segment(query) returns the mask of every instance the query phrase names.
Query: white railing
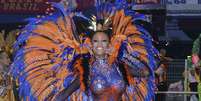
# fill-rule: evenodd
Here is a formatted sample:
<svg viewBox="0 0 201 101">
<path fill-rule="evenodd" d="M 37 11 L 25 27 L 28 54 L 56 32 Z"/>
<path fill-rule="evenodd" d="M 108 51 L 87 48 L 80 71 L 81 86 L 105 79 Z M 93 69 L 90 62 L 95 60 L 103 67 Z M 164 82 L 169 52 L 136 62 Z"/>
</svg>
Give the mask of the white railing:
<svg viewBox="0 0 201 101">
<path fill-rule="evenodd" d="M 183 77 L 184 75 L 184 78 L 182 84 L 183 91 L 158 91 L 154 93 L 159 94 L 165 94 L 166 96 L 166 100 L 164 101 L 173 101 L 175 100 L 170 100 L 172 96 L 173 99 L 174 97 L 179 99 L 176 100 L 183 101 L 191 101 L 189 100 L 191 96 L 191 95 L 200 94 L 201 94 L 201 93 L 195 92 L 193 92 L 189 91 L 188 83 L 189 84 L 188 78 L 188 74 L 186 73 L 184 73 Z M 187 66 L 187 60 L 185 59 L 186 60 L 182 59 L 175 59 L 174 61 L 170 62 L 168 68 L 171 69 L 167 72 L 169 72 L 169 75 L 167 75 L 171 78 L 169 78 L 169 82 L 172 81 L 176 81 L 174 80 L 178 81 L 178 79 L 173 79 L 173 77 L 178 78 L 180 78 L 182 76 L 181 69 L 183 69 L 182 71 L 185 72 L 183 71 L 188 71 L 189 68 Z M 176 77 L 176 76 L 180 76 L 180 77 Z M 180 71 L 180 72 L 178 71 L 179 69 Z"/>
<path fill-rule="evenodd" d="M 190 94 L 191 95 L 191 94 L 200 94 L 198 92 L 189 92 L 189 91 L 157 91 L 157 92 L 155 92 L 156 94 Z M 201 93 L 200 93 L 201 94 Z"/>
<path fill-rule="evenodd" d="M 155 92 L 155 94 L 165 94 L 166 96 L 165 97 L 165 101 L 176 101 L 174 100 L 179 101 L 192 101 L 192 97 L 191 99 L 192 95 L 196 96 L 196 94 L 201 94 L 201 93 L 196 92 L 182 91 L 157 91 L 159 92 Z M 198 97 L 197 99 L 196 97 L 196 101 L 199 101 Z"/>
</svg>

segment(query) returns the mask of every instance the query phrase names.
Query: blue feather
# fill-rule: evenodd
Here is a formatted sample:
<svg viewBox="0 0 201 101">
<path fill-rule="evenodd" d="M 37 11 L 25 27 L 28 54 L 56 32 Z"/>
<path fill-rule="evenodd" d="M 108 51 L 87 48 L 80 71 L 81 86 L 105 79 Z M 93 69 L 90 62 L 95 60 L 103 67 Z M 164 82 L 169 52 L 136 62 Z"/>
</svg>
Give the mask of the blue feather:
<svg viewBox="0 0 201 101">
<path fill-rule="evenodd" d="M 66 88 L 68 88 L 72 82 L 75 78 L 73 74 L 71 74 L 67 76 L 64 81 L 63 86 Z"/>
</svg>

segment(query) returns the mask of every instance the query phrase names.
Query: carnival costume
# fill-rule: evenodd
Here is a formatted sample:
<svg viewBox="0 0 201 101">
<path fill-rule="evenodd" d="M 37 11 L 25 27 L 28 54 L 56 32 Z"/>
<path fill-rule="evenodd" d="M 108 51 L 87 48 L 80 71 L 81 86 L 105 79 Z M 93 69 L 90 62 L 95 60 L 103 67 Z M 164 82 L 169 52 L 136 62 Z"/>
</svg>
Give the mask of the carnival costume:
<svg viewBox="0 0 201 101">
<path fill-rule="evenodd" d="M 56 9 L 55 13 L 53 15 L 42 18 L 31 19 L 29 24 L 23 29 L 14 46 L 15 50 L 15 55 L 13 64 L 11 65 L 13 76 L 19 80 L 19 90 L 20 96 L 23 100 L 36 101 L 49 101 L 55 98 L 56 95 L 73 84 L 73 81 L 78 77 L 80 81 L 80 87 L 71 94 L 66 100 L 81 101 L 92 101 L 96 100 L 96 96 L 110 96 L 105 99 L 112 101 L 120 96 L 120 99 L 124 101 L 153 101 L 154 97 L 154 70 L 156 66 L 156 56 L 158 55 L 158 51 L 152 46 L 152 39 L 148 32 L 140 25 L 134 24 L 138 20 L 144 20 L 145 16 L 130 10 L 127 2 L 123 0 L 117 0 L 112 3 L 107 2 L 105 3 L 101 3 L 97 1 L 95 5 L 96 10 L 94 9 L 96 13 L 90 14 L 90 11 L 86 14 L 78 12 L 74 12 L 69 9 L 65 9 L 60 5 L 56 3 L 52 3 Z M 113 51 L 109 54 L 107 58 L 101 59 L 94 59 L 93 54 L 89 49 L 91 45 L 90 36 L 91 29 L 96 32 L 96 21 L 100 19 L 104 20 L 103 26 L 105 25 L 112 30 L 110 42 L 110 46 L 113 47 Z M 79 27 L 77 25 L 85 22 L 89 22 L 88 27 L 84 29 L 81 24 Z M 85 75 L 86 70 L 85 63 L 89 63 L 89 75 Z M 149 75 L 144 77 L 142 73 L 144 70 L 149 71 Z M 87 58 L 90 62 L 84 62 L 82 61 Z M 122 74 L 122 67 L 126 71 Z M 126 78 L 128 83 L 125 82 L 124 75 Z M 78 19 L 82 21 L 78 23 Z M 81 26 L 84 30 L 80 30 Z M 123 67 L 119 65 L 123 63 Z"/>
</svg>

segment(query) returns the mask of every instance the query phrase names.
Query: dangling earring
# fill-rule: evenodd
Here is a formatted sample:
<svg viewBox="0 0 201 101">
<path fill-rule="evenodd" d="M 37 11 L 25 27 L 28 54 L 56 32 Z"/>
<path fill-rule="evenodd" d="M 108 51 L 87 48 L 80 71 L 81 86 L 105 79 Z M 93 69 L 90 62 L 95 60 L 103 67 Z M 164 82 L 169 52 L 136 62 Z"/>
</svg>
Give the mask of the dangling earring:
<svg viewBox="0 0 201 101">
<path fill-rule="evenodd" d="M 109 44 L 108 48 L 106 49 L 106 53 L 109 55 L 111 55 L 114 49 L 115 48 L 111 46 L 113 45 Z"/>
</svg>

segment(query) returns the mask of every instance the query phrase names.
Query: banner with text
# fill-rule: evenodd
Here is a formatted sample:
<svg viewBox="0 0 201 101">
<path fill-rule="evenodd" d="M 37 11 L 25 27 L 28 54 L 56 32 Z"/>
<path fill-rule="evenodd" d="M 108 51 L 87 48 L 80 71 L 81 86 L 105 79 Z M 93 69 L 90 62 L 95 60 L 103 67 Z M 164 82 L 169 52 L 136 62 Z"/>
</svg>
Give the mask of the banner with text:
<svg viewBox="0 0 201 101">
<path fill-rule="evenodd" d="M 166 10 L 167 8 L 167 13 L 175 13 L 175 14 L 177 13 L 190 14 L 190 13 L 199 14 L 197 13 L 201 14 L 201 0 L 167 0 L 167 4 L 166 8 L 167 6 Z"/>
<path fill-rule="evenodd" d="M 0 0 L 0 13 L 3 14 L 1 13 L 6 14 L 27 14 L 40 13 L 44 13 L 47 8 L 50 7 L 50 4 L 45 3 L 49 1 L 52 2 L 52 1 L 54 2 L 58 2 L 61 0 Z"/>
<path fill-rule="evenodd" d="M 134 4 L 160 4 L 161 2 L 161 0 L 134 0 L 132 1 L 136 3 Z"/>
</svg>

